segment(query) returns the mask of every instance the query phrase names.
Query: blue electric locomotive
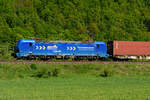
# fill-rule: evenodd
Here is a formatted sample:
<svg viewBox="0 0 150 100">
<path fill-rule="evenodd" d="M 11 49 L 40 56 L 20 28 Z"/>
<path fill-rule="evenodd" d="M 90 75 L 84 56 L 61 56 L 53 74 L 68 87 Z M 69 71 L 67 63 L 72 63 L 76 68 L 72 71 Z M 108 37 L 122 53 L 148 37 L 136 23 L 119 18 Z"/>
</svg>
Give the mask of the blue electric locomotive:
<svg viewBox="0 0 150 100">
<path fill-rule="evenodd" d="M 83 57 L 92 58 L 106 58 L 110 55 L 107 54 L 107 47 L 105 43 L 103 42 L 99 42 L 97 41 L 92 44 L 90 43 L 85 43 L 69 41 L 55 41 L 43 42 L 39 42 L 35 40 L 31 39 L 23 39 L 19 40 L 16 46 L 16 53 L 15 53 L 18 59 L 19 58 L 36 57 L 53 58 L 73 58 L 85 58 Z"/>
</svg>

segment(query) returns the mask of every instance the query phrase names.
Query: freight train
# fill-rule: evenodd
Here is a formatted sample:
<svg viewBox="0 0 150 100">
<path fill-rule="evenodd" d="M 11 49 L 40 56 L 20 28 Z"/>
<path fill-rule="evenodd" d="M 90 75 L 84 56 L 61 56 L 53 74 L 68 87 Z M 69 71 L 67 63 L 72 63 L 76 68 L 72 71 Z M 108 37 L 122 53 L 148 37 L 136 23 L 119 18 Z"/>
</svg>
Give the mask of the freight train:
<svg viewBox="0 0 150 100">
<path fill-rule="evenodd" d="M 88 43 L 72 41 L 39 41 L 32 39 L 22 39 L 18 41 L 18 42 L 15 49 L 15 54 L 17 58 L 41 58 L 46 59 L 57 58 L 68 59 L 66 58 L 81 59 L 93 59 L 110 58 L 129 59 L 150 59 L 150 42 L 144 42 L 126 41 L 112 41 L 107 43 L 100 41 L 96 41 L 93 43 Z"/>
</svg>

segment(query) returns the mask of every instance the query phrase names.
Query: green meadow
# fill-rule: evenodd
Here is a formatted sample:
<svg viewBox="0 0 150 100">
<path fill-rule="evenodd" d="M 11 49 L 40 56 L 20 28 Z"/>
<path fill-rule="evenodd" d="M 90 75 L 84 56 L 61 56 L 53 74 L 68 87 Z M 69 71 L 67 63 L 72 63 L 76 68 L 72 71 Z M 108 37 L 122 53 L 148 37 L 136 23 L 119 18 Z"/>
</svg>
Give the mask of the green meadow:
<svg viewBox="0 0 150 100">
<path fill-rule="evenodd" d="M 87 64 L 79 65 L 81 64 L 71 65 L 44 65 L 33 64 L 31 65 L 0 65 L 0 100 L 150 100 L 150 69 L 149 71 L 150 65 L 148 64 L 135 64 L 121 65 L 117 64 L 113 65 L 109 64 Z"/>
</svg>

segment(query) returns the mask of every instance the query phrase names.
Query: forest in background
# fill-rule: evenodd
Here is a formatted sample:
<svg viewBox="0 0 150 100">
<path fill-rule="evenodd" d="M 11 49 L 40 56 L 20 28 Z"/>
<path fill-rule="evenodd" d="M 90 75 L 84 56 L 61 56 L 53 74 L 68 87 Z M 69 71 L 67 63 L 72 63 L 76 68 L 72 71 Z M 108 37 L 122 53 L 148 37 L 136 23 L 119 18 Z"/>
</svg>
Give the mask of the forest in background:
<svg viewBox="0 0 150 100">
<path fill-rule="evenodd" d="M 70 41 L 68 40 L 75 41 L 105 41 L 105 42 L 113 40 L 118 40 L 141 41 L 150 41 L 150 0 L 0 0 L 0 44 L 5 44 L 14 45 L 19 39 L 31 37 L 38 38 L 46 40 L 65 40 Z"/>
</svg>

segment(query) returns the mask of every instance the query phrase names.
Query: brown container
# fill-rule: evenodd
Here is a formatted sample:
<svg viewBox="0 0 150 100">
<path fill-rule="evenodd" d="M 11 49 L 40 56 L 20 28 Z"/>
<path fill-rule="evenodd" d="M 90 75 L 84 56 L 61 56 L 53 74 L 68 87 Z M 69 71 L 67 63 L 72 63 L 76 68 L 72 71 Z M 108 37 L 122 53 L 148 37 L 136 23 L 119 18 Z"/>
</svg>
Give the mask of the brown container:
<svg viewBox="0 0 150 100">
<path fill-rule="evenodd" d="M 124 55 L 137 56 L 149 56 L 150 54 L 150 42 L 136 41 L 113 41 L 113 48 L 112 53 L 113 51 L 113 56 L 120 56 Z"/>
</svg>

